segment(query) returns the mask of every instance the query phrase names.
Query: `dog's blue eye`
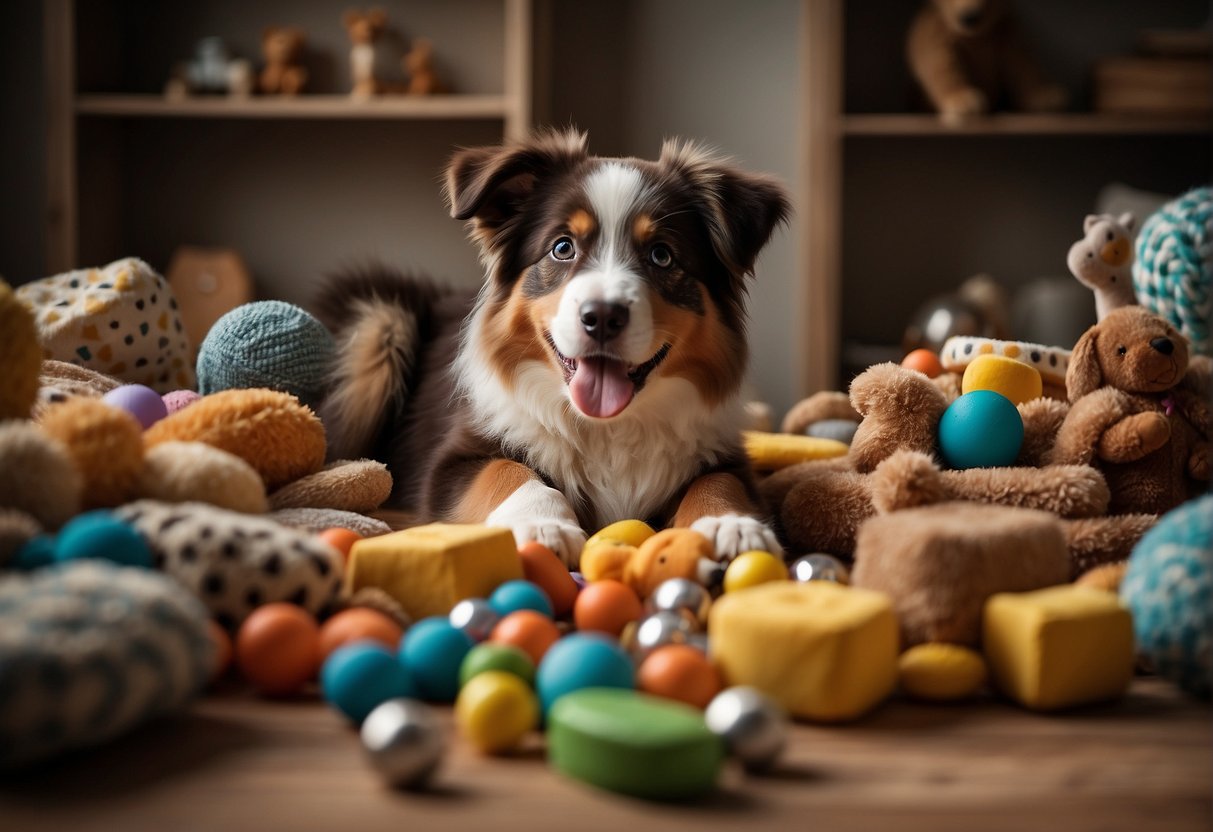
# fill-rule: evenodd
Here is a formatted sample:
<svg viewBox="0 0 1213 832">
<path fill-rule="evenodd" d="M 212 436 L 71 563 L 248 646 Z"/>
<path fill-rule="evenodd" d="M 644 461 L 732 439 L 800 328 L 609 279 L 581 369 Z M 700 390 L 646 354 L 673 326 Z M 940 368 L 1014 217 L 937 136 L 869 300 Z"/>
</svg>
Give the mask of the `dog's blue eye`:
<svg viewBox="0 0 1213 832">
<path fill-rule="evenodd" d="M 650 252 L 649 257 L 650 262 L 659 268 L 666 269 L 670 267 L 673 263 L 673 254 L 667 246 L 659 244 L 653 247 Z"/>
<path fill-rule="evenodd" d="M 576 252 L 575 247 L 571 239 L 567 237 L 562 237 L 557 240 L 550 252 L 555 259 L 564 261 L 571 260 L 574 256 Z"/>
</svg>

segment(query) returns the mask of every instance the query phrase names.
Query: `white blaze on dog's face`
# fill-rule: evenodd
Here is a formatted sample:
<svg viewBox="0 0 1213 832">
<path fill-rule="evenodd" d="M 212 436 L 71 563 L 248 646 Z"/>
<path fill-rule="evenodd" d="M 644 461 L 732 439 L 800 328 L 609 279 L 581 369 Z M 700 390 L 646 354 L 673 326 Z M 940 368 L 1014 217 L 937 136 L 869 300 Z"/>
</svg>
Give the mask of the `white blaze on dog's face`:
<svg viewBox="0 0 1213 832">
<path fill-rule="evenodd" d="M 659 161 L 593 158 L 586 153 L 582 135 L 549 134 L 519 147 L 462 151 L 451 164 L 447 188 L 454 216 L 471 220 L 472 237 L 479 243 L 490 278 L 474 316 L 473 345 L 507 390 L 525 382 L 529 394 L 550 398 L 559 394 L 588 422 L 625 419 L 648 388 L 671 378 L 691 383 L 709 408 L 736 395 L 745 368 L 744 283 L 758 253 L 789 208 L 782 190 L 772 179 L 746 174 L 694 146 L 667 142 Z"/>
</svg>

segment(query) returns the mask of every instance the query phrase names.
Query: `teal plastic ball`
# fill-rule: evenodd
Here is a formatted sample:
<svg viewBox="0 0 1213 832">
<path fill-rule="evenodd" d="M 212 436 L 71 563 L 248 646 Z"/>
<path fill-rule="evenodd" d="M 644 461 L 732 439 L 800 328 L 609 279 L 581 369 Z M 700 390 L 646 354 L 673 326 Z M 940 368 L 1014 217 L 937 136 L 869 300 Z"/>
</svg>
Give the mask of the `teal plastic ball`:
<svg viewBox="0 0 1213 832">
<path fill-rule="evenodd" d="M 93 511 L 76 516 L 62 528 L 56 540 L 55 549 L 55 561 L 60 562 L 84 559 L 98 559 L 107 560 L 125 566 L 152 568 L 153 558 L 151 550 L 144 538 L 131 526 L 117 519 L 109 511 Z"/>
<path fill-rule="evenodd" d="M 13 569 L 24 571 L 32 571 L 53 564 L 55 560 L 55 539 L 48 535 L 37 535 L 26 542 L 16 551 L 10 563 Z"/>
<path fill-rule="evenodd" d="M 1016 407 L 1008 398 L 994 391 L 978 390 L 960 396 L 950 405 L 941 417 L 938 430 L 939 447 L 945 461 L 951 468 L 960 469 L 1009 466 L 1014 463 L 1022 446 L 1024 435 L 1023 421 Z"/>
<path fill-rule="evenodd" d="M 474 645 L 473 640 L 444 617 L 435 616 L 418 621 L 406 632 L 400 648 L 399 656 L 417 684 L 418 691 L 423 698 L 439 702 L 453 702 L 459 691 L 460 668 L 465 657 Z"/>
<path fill-rule="evenodd" d="M 635 688 L 635 672 L 633 662 L 617 641 L 598 634 L 575 633 L 560 640 L 549 649 L 540 664 L 536 678 L 536 688 L 545 714 L 560 697 L 584 688 L 601 687 L 631 689 Z"/>
<path fill-rule="evenodd" d="M 335 650 L 323 664 L 320 681 L 324 697 L 334 707 L 356 724 L 360 724 L 373 709 L 383 702 L 397 697 L 412 698 L 417 696 L 417 686 L 405 665 L 390 651 L 381 644 L 373 641 L 356 641 Z"/>
<path fill-rule="evenodd" d="M 489 598 L 489 604 L 502 618 L 515 611 L 526 610 L 536 611 L 550 618 L 554 616 L 554 608 L 549 597 L 537 584 L 523 580 L 511 580 L 499 585 Z"/>
</svg>

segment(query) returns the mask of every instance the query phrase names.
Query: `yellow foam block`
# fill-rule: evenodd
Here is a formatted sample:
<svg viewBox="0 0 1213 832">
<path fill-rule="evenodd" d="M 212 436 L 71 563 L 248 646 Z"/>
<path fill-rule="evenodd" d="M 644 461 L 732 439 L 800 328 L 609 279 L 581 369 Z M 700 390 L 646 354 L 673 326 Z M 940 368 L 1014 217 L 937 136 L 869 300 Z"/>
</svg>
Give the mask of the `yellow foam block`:
<svg viewBox="0 0 1213 832">
<path fill-rule="evenodd" d="M 981 355 L 972 361 L 965 370 L 962 379 L 962 395 L 977 390 L 987 390 L 999 393 L 1017 405 L 1041 397 L 1043 390 L 1041 373 L 1033 367 L 1011 358 L 995 355 Z"/>
<path fill-rule="evenodd" d="M 476 525 L 431 524 L 357 541 L 350 550 L 346 581 L 350 593 L 366 587 L 377 587 L 395 598 L 414 619 L 437 615 L 445 616 L 458 601 L 473 597 L 486 598 L 500 583 L 524 577 L 513 534 L 509 530 Z"/>
<path fill-rule="evenodd" d="M 1112 593 L 1071 584 L 1025 593 L 993 595 L 985 605 L 983 617 L 983 647 L 995 682 L 999 689 L 1026 707 L 1041 710 L 1052 710 L 1111 699 L 1123 694 L 1131 681 L 1134 664 L 1134 640 L 1131 616 Z"/>
<path fill-rule="evenodd" d="M 841 441 L 823 438 L 754 431 L 743 431 L 743 438 L 745 450 L 754 468 L 761 470 L 776 470 L 806 461 L 844 456 L 849 452 L 849 446 Z"/>
<path fill-rule="evenodd" d="M 842 721 L 860 716 L 889 696 L 896 684 L 899 643 L 898 627 L 890 600 L 882 593 L 845 587 L 829 582 L 774 582 L 725 595 L 712 606 L 709 619 L 709 642 L 713 660 L 730 685 L 749 685 L 766 692 L 794 716 L 821 721 Z"/>
</svg>

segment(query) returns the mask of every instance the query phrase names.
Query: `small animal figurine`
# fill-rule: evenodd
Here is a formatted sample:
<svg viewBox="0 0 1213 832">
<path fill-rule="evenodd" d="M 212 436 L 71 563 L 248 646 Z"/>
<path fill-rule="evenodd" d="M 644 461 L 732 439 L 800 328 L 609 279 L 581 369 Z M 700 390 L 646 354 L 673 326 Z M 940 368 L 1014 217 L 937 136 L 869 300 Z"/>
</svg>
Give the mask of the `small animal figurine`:
<svg viewBox="0 0 1213 832">
<path fill-rule="evenodd" d="M 1109 215 L 1088 215 L 1084 221 L 1084 237 L 1072 245 L 1067 256 L 1067 265 L 1074 276 L 1083 284 L 1095 291 L 1097 319 L 1102 321 L 1109 312 L 1119 307 L 1137 304 L 1131 272 L 1134 257 L 1132 239 L 1135 217 L 1128 212 L 1116 217 Z"/>
<path fill-rule="evenodd" d="M 302 64 L 302 57 L 305 44 L 305 36 L 301 29 L 290 27 L 271 27 L 264 28 L 262 38 L 262 48 L 265 64 L 258 79 L 258 90 L 266 94 L 296 95 L 302 91 L 308 77 L 308 71 Z"/>
<path fill-rule="evenodd" d="M 427 38 L 418 38 L 413 41 L 411 50 L 402 58 L 402 65 L 409 78 L 406 93 L 412 95 L 430 95 L 448 93 L 448 89 L 440 80 L 433 67 L 433 51 L 432 44 Z"/>
<path fill-rule="evenodd" d="M 355 97 L 371 97 L 384 91 L 383 82 L 376 77 L 377 48 L 380 38 L 387 26 L 387 15 L 382 9 L 373 8 L 365 12 L 355 9 L 348 9 L 343 16 L 343 22 L 351 42 L 350 65 L 352 85 L 350 94 Z"/>
</svg>

